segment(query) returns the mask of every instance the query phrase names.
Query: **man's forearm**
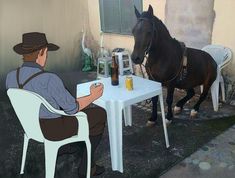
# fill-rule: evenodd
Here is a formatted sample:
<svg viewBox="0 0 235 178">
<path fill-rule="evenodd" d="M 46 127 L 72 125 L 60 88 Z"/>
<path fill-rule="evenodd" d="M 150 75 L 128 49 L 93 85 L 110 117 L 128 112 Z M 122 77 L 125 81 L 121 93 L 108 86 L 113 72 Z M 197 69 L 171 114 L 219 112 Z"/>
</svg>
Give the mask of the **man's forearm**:
<svg viewBox="0 0 235 178">
<path fill-rule="evenodd" d="M 94 101 L 93 97 L 90 95 L 86 95 L 88 96 L 81 97 L 76 99 L 77 103 L 78 101 L 79 107 L 79 111 L 80 111 L 86 107 Z"/>
</svg>

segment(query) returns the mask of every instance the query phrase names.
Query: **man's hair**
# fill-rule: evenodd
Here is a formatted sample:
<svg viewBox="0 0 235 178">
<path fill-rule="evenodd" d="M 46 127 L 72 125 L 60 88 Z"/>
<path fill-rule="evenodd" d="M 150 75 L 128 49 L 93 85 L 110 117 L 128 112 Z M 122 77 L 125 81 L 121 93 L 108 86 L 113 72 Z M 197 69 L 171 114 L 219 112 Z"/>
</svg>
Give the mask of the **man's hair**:
<svg viewBox="0 0 235 178">
<path fill-rule="evenodd" d="M 36 60 L 38 56 L 41 49 L 39 50 L 38 50 L 34 52 L 27 54 L 23 54 L 23 60 L 26 62 L 36 62 Z M 46 48 L 43 48 L 42 50 L 42 54 L 40 55 L 43 55 L 44 51 Z"/>
<path fill-rule="evenodd" d="M 37 51 L 27 54 L 23 54 L 23 60 L 26 62 L 36 62 L 36 60 L 38 56 L 40 50 L 37 50 Z"/>
</svg>

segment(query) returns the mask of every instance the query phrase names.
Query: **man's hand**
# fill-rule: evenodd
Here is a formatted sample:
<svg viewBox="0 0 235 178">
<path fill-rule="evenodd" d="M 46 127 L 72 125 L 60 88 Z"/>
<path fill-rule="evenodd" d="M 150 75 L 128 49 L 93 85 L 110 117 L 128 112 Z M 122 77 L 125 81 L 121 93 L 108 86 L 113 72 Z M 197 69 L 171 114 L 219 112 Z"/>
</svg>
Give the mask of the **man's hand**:
<svg viewBox="0 0 235 178">
<path fill-rule="evenodd" d="M 94 84 L 90 86 L 90 95 L 89 95 L 82 97 L 76 99 L 76 100 L 79 104 L 79 111 L 80 111 L 84 108 L 88 106 L 90 104 L 95 100 L 102 96 L 103 92 L 103 89 L 104 87 L 102 83 L 100 83 L 97 85 Z"/>
<path fill-rule="evenodd" d="M 93 99 L 94 100 L 95 100 L 102 96 L 103 92 L 103 89 L 104 87 L 102 83 L 99 83 L 99 85 L 92 84 L 90 87 L 90 94 Z"/>
</svg>

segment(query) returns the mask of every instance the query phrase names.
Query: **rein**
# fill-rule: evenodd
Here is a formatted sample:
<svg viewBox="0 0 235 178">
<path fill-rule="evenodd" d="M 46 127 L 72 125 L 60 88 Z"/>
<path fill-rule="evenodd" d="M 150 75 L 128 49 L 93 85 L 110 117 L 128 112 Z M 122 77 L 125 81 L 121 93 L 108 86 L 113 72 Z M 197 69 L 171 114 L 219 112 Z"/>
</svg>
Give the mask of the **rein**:
<svg viewBox="0 0 235 178">
<path fill-rule="evenodd" d="M 147 59 L 146 63 L 148 60 L 148 55 L 152 45 L 155 31 L 156 29 L 154 22 L 150 20 L 147 18 L 139 18 L 139 20 L 147 21 L 152 24 L 152 28 L 151 39 L 149 43 L 148 47 L 146 47 L 144 57 L 145 58 Z M 142 67 L 143 65 L 145 68 L 146 69 L 147 69 L 146 66 L 143 64 L 139 64 L 143 78 L 145 78 Z M 151 77 L 151 78 L 155 80 L 150 71 L 150 68 L 148 68 L 149 69 L 149 73 Z"/>
<path fill-rule="evenodd" d="M 181 64 L 179 69 L 176 75 L 174 76 L 170 79 L 162 82 L 162 83 L 166 83 L 170 82 L 174 80 L 179 76 L 181 72 L 184 67 L 184 60 L 181 60 Z M 145 66 L 146 72 L 148 68 L 148 73 L 152 79 L 156 81 L 156 80 L 153 76 L 151 72 L 150 67 L 143 64 L 139 64 L 143 78 L 145 78 L 144 75 L 142 67 L 143 66 L 144 68 Z M 146 64 L 148 60 L 148 56 L 146 55 L 143 57 L 147 59 Z"/>
</svg>

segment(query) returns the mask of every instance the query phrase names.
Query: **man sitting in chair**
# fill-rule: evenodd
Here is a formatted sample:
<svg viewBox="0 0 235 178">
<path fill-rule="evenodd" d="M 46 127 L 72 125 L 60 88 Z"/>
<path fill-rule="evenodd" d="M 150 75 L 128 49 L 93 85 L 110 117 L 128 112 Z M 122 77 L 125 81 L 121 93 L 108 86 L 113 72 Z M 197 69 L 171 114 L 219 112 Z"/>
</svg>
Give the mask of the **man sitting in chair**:
<svg viewBox="0 0 235 178">
<path fill-rule="evenodd" d="M 23 56 L 23 65 L 16 70 L 9 73 L 6 80 L 6 88 L 20 88 L 37 93 L 47 100 L 54 108 L 58 109 L 62 108 L 66 114 L 74 114 L 81 110 L 87 114 L 89 125 L 89 131 L 91 146 L 91 159 L 92 166 L 91 171 L 91 175 L 95 176 L 104 173 L 104 167 L 96 165 L 94 159 L 93 160 L 95 150 L 100 142 L 104 129 L 106 121 L 106 113 L 101 107 L 84 109 L 86 107 L 101 96 L 103 92 L 103 84 L 96 86 L 91 84 L 90 91 L 90 95 L 75 99 L 66 89 L 61 79 L 56 74 L 44 71 L 44 69 L 47 59 L 47 51 L 55 51 L 59 49 L 57 45 L 47 42 L 46 35 L 43 33 L 33 32 L 23 34 L 22 43 L 18 44 L 13 48 L 15 52 Z M 79 132 L 78 127 L 78 122 L 76 117 L 61 116 L 50 112 L 43 106 L 41 105 L 39 117 L 40 124 L 44 137 L 49 140 L 56 141 L 65 139 L 77 134 Z M 84 149 L 82 159 L 79 168 L 79 177 L 86 177 L 86 165 L 87 158 L 86 149 Z"/>
</svg>

